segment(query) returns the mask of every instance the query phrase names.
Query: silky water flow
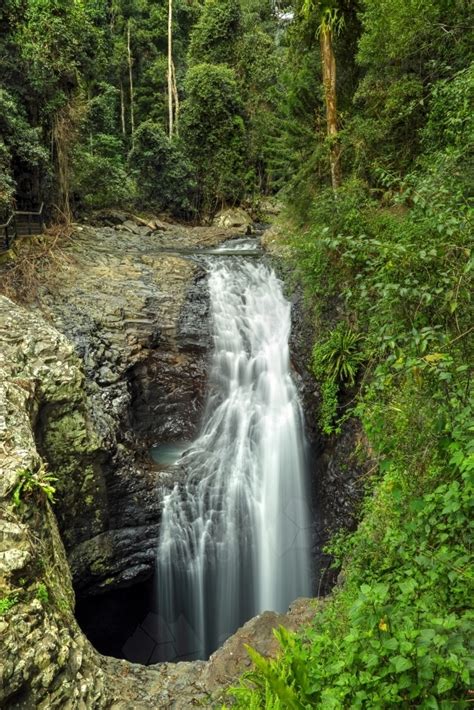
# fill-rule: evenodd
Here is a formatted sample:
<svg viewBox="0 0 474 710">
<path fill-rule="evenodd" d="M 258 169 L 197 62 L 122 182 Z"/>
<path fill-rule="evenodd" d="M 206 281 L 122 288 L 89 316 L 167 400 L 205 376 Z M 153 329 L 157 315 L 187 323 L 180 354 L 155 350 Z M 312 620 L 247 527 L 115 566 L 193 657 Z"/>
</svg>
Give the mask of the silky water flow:
<svg viewBox="0 0 474 710">
<path fill-rule="evenodd" d="M 157 607 L 161 626 L 169 638 L 164 660 L 207 657 L 244 622 L 264 610 L 285 611 L 292 600 L 311 593 L 309 516 L 302 412 L 289 364 L 290 305 L 283 295 L 281 284 L 273 270 L 256 260 L 233 256 L 208 258 L 207 262 L 214 347 L 207 404 L 200 435 L 179 460 L 178 464 L 186 473 L 186 483 L 178 485 L 165 497 L 157 559 L 156 583 Z"/>
</svg>

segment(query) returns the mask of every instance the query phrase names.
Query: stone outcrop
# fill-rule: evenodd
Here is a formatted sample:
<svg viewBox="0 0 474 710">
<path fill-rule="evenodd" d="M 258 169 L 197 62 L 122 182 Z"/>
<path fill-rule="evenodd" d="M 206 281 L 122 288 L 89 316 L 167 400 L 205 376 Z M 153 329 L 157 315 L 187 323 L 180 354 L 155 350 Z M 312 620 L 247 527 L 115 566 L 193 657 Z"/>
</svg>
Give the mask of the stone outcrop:
<svg viewBox="0 0 474 710">
<path fill-rule="evenodd" d="M 2 707 L 57 707 L 69 697 L 70 707 L 80 707 L 79 698 L 91 707 L 103 685 L 102 673 L 91 673 L 92 652 L 84 654 L 89 645 L 78 629 L 73 616 L 74 599 L 69 569 L 54 517 L 46 496 L 47 472 L 35 445 L 34 430 L 42 407 L 75 406 L 81 411 L 84 401 L 84 377 L 79 360 L 67 340 L 40 318 L 2 297 L 0 303 L 0 335 L 2 342 L 0 357 L 0 449 L 1 561 L 2 635 Z"/>
<path fill-rule="evenodd" d="M 110 228 L 78 227 L 73 238 L 62 245 L 66 268 L 40 286 L 31 310 L 46 317 L 71 343 L 84 368 L 84 398 L 79 408 L 75 401 L 43 405 L 35 423 L 38 450 L 59 478 L 56 512 L 77 590 L 85 594 L 96 593 L 105 588 L 128 585 L 152 575 L 161 507 L 160 488 L 174 483 L 164 478 L 149 460 L 148 447 L 155 442 L 190 439 L 198 424 L 205 392 L 209 339 L 205 274 L 201 265 L 181 256 L 178 252 L 212 246 L 231 234 L 216 229 L 157 232 L 147 237 Z"/>
</svg>

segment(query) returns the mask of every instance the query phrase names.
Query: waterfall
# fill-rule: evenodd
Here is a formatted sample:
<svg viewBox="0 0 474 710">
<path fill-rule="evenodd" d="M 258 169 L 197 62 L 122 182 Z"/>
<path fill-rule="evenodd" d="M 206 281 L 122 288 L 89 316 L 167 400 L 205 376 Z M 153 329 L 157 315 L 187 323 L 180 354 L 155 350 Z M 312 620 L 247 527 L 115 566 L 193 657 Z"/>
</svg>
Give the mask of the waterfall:
<svg viewBox="0 0 474 710">
<path fill-rule="evenodd" d="M 157 602 L 160 618 L 178 641 L 179 651 L 170 644 L 170 657 L 206 658 L 245 621 L 264 610 L 285 611 L 292 600 L 311 593 L 308 494 L 305 477 L 305 449 L 302 412 L 289 367 L 290 306 L 283 295 L 281 285 L 273 270 L 256 260 L 228 256 L 208 258 L 210 300 L 214 345 L 207 402 L 201 434 L 177 462 L 186 472 L 186 484 L 176 487 L 165 497 L 157 559 Z"/>
</svg>

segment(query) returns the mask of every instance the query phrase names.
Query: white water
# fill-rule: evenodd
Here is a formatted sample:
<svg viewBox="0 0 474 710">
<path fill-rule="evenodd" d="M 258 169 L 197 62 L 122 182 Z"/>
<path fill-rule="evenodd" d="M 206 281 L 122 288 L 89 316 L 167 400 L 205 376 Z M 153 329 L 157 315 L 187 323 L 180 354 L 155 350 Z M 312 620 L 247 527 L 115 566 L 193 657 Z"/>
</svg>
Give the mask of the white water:
<svg viewBox="0 0 474 710">
<path fill-rule="evenodd" d="M 245 621 L 264 610 L 285 611 L 292 600 L 311 593 L 308 494 L 306 489 L 302 413 L 289 367 L 290 306 L 283 296 L 281 286 L 273 270 L 258 262 L 239 257 L 209 258 L 209 284 L 214 344 L 207 405 L 201 434 L 179 461 L 187 471 L 186 485 L 175 488 L 165 499 L 157 562 L 158 612 L 170 627 L 179 628 L 189 637 L 184 642 L 187 656 L 205 658 Z"/>
</svg>

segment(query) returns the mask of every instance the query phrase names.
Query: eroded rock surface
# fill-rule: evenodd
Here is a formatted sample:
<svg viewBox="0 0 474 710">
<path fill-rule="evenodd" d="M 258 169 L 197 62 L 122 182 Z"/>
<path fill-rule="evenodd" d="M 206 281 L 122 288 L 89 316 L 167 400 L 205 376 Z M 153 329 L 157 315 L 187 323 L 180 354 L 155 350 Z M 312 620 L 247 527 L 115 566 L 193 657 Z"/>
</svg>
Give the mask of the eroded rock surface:
<svg viewBox="0 0 474 710">
<path fill-rule="evenodd" d="M 197 263 L 170 250 L 187 251 L 212 246 L 231 235 L 223 230 L 194 228 L 143 235 L 113 228 L 78 227 L 72 238 L 62 246 L 66 267 L 40 287 L 34 308 L 68 338 L 85 369 L 85 400 L 80 410 L 73 404 L 43 405 L 36 422 L 37 443 L 42 456 L 58 474 L 60 481 L 56 511 L 77 590 L 85 594 L 96 593 L 105 588 L 128 585 L 152 574 L 161 507 L 160 485 L 173 485 L 150 462 L 147 451 L 152 443 L 191 438 L 198 424 L 205 392 L 209 346 L 208 305 L 204 269 Z"/>
<path fill-rule="evenodd" d="M 77 583 L 89 584 L 89 591 L 135 578 L 151 564 L 146 555 L 154 547 L 155 521 L 149 518 L 151 496 L 156 495 L 159 471 L 140 465 L 139 434 L 133 428 L 133 382 L 128 374 L 163 352 L 167 358 L 206 358 L 208 333 L 198 327 L 206 312 L 206 304 L 193 293 L 203 275 L 199 266 L 171 255 L 130 254 L 132 245 L 124 240 L 122 257 L 100 257 L 89 241 L 98 235 L 92 230 L 70 245 L 71 259 L 66 280 L 63 274 L 40 293 L 37 308 L 26 309 L 0 296 L 0 497 L 1 513 L 0 562 L 2 657 L 0 706 L 8 708 L 188 708 L 198 704 L 213 704 L 213 695 L 222 693 L 222 686 L 235 681 L 248 662 L 242 642 L 253 639 L 262 652 L 276 651 L 271 628 L 286 619 L 277 615 L 258 616 L 254 633 L 251 622 L 208 662 L 164 664 L 147 668 L 98 655 L 80 630 L 74 618 L 74 597 L 71 573 L 61 535 L 47 492 L 51 482 L 57 488 L 55 509 Z M 169 401 L 178 421 L 189 427 L 191 416 L 179 399 Z M 187 309 L 188 301 L 198 301 L 199 317 Z M 126 319 L 137 322 L 122 331 Z M 157 378 L 166 369 L 166 360 L 156 374 Z M 166 396 L 166 376 L 162 384 Z"/>
<path fill-rule="evenodd" d="M 235 639 L 208 662 L 168 664 L 146 668 L 98 655 L 78 628 L 73 615 L 74 597 L 68 564 L 55 519 L 44 489 L 46 470 L 35 444 L 34 429 L 43 407 L 71 407 L 80 412 L 89 435 L 90 447 L 100 446 L 100 438 L 88 416 L 85 380 L 80 360 L 68 340 L 36 313 L 32 313 L 1 297 L 0 302 L 0 334 L 3 345 L 0 355 L 0 378 L 1 524 L 1 595 L 5 612 L 0 621 L 2 636 L 2 692 L 0 704 L 7 708 L 175 708 L 189 708 L 197 703 L 210 704 L 212 695 L 227 682 L 236 681 L 238 672 L 246 665 L 241 641 L 256 639 L 249 624 L 238 632 Z M 271 636 L 271 626 L 285 620 L 274 614 L 259 635 L 259 643 L 264 644 L 263 636 Z M 78 439 L 79 453 L 84 449 L 84 440 Z M 268 650 L 273 652 L 274 646 L 269 642 Z M 74 435 L 70 443 L 74 447 L 76 439 Z"/>
</svg>

